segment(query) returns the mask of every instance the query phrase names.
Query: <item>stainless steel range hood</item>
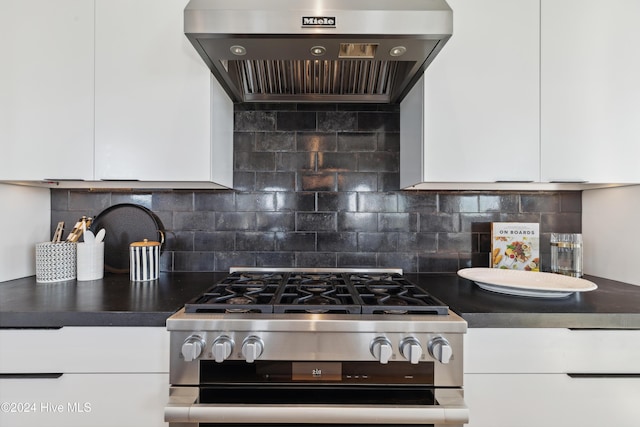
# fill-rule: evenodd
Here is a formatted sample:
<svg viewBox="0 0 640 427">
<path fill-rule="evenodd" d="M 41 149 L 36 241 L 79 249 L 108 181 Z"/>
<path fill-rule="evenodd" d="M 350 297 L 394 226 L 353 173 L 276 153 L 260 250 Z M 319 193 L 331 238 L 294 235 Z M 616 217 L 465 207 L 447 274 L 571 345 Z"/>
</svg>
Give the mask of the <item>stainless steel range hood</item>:
<svg viewBox="0 0 640 427">
<path fill-rule="evenodd" d="M 191 0 L 184 10 L 184 26 L 185 34 L 234 102 L 348 102 L 399 103 L 451 36 L 453 24 L 452 12 L 445 0 Z"/>
</svg>

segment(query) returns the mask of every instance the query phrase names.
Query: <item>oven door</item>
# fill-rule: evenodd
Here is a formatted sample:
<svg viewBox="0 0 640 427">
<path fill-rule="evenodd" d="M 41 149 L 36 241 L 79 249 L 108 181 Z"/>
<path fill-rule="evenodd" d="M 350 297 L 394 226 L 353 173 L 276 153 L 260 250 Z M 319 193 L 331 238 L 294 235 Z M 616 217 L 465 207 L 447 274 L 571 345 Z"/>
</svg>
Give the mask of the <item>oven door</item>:
<svg viewBox="0 0 640 427">
<path fill-rule="evenodd" d="M 220 364 L 207 361 L 200 364 L 200 384 L 171 387 L 169 404 L 165 409 L 165 421 L 172 423 L 199 423 L 214 426 L 237 425 L 294 425 L 314 426 L 381 425 L 459 426 L 469 421 L 462 388 L 438 388 L 433 385 L 434 374 L 432 364 L 391 363 L 384 365 L 374 362 L 260 362 L 249 364 L 242 362 L 227 362 Z"/>
<path fill-rule="evenodd" d="M 397 402 L 395 398 L 385 399 L 385 403 L 354 404 L 352 397 L 341 402 L 323 403 L 309 403 L 296 399 L 286 403 L 199 403 L 200 391 L 197 387 L 171 387 L 169 403 L 165 410 L 165 421 L 172 423 L 197 423 L 220 427 L 229 425 L 258 426 L 272 425 L 337 426 L 363 425 L 408 426 L 460 426 L 468 421 L 468 410 L 464 401 L 462 389 L 439 389 L 434 392 L 427 391 L 435 397 L 433 404 L 417 404 L 415 396 L 409 399 L 413 404 Z M 263 397 L 259 400 L 273 402 L 275 397 L 284 395 L 290 397 L 297 393 L 301 396 L 310 390 L 261 390 L 253 389 L 249 391 L 238 389 L 229 394 L 247 393 Z M 355 394 L 372 394 L 373 390 L 350 390 Z M 391 390 L 379 389 L 380 398 Z M 422 394 L 424 390 L 413 390 L 413 393 Z M 319 390 L 315 388 L 311 394 L 317 395 Z M 342 393 L 336 393 L 338 398 L 343 399 Z M 244 397 L 242 401 L 254 400 Z M 326 390 L 328 394 L 336 390 Z"/>
</svg>

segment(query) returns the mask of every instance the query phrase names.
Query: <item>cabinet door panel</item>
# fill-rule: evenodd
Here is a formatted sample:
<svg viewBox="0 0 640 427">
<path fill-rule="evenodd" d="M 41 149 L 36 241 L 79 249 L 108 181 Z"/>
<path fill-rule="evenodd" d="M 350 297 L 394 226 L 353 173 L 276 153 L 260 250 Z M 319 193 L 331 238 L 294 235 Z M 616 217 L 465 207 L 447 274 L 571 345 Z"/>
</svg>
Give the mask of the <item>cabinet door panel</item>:
<svg viewBox="0 0 640 427">
<path fill-rule="evenodd" d="M 567 359 L 566 373 L 609 373 L 626 374 L 631 373 L 640 374 L 640 330 L 570 330 L 570 340 L 566 343 Z"/>
<path fill-rule="evenodd" d="M 538 427 L 542 426 L 555 427 L 600 427 L 605 426 L 636 427 L 640 418 L 640 378 L 574 378 L 561 374 L 465 374 L 465 400 L 470 410 L 470 420 L 469 427 Z"/>
<path fill-rule="evenodd" d="M 541 15 L 541 124 L 542 180 L 583 180 L 595 183 L 640 183 L 640 169 L 637 162 L 640 155 L 640 82 L 640 56 L 631 52 L 630 47 L 640 45 L 640 28 L 637 23 L 640 12 L 640 2 L 624 0 L 601 1 L 593 0 L 542 0 Z"/>
<path fill-rule="evenodd" d="M 465 337 L 465 373 L 575 373 L 640 374 L 640 330 L 573 330 L 558 328 L 482 328 L 469 330 Z"/>
<path fill-rule="evenodd" d="M 448 2 L 454 12 L 454 34 L 425 73 L 424 109 L 424 141 L 425 181 L 457 182 L 539 181 L 539 0 L 452 0 Z"/>
<path fill-rule="evenodd" d="M 125 179 L 153 181 L 211 181 L 210 96 L 210 73 L 183 33 L 183 10 L 188 0 L 96 0 L 96 178 L 101 179 Z"/>
<path fill-rule="evenodd" d="M 169 372 L 169 333 L 163 327 L 64 327 L 56 330 L 22 329 L 0 330 L 0 373 L 46 373 L 55 372 L 62 373 L 103 372 Z"/>
<path fill-rule="evenodd" d="M 3 57 L 0 72 L 0 180 L 93 179 L 93 161 L 94 11 L 93 2 L 84 0 L 3 0 L 0 4 L 0 51 Z"/>
<path fill-rule="evenodd" d="M 564 373 L 567 362 L 567 344 L 570 334 L 569 329 L 531 328 L 474 328 L 468 330 L 464 340 L 465 349 L 464 372 L 469 373 Z"/>
<path fill-rule="evenodd" d="M 16 427 L 34 427 L 39 426 L 58 427 L 110 427 L 117 426 L 156 427 L 165 426 L 163 411 L 168 398 L 169 374 L 129 374 L 113 373 L 111 374 L 65 374 L 57 378 L 0 378 L 0 401 L 4 405 L 0 415 L 0 425 Z"/>
</svg>

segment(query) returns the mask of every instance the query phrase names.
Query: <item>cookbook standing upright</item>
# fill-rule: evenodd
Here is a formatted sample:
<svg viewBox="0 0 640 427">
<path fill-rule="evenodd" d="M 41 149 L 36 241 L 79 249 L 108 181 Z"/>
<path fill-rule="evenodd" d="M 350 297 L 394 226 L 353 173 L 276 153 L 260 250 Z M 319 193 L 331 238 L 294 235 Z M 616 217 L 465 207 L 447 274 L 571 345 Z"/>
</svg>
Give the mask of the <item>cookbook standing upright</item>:
<svg viewBox="0 0 640 427">
<path fill-rule="evenodd" d="M 490 266 L 494 268 L 533 271 L 540 271 L 540 259 L 539 246 L 540 240 L 538 223 L 493 222 L 491 230 L 491 243 Z"/>
</svg>

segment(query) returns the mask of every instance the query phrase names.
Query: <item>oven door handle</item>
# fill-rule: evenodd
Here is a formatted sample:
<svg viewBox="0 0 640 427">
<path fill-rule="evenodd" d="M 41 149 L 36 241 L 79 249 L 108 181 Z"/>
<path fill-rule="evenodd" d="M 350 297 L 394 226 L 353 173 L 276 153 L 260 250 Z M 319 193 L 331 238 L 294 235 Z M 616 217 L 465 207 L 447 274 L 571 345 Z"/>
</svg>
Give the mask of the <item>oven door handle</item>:
<svg viewBox="0 0 640 427">
<path fill-rule="evenodd" d="M 461 390 L 452 389 L 436 390 L 436 398 L 440 404 L 431 406 L 401 405 L 260 405 L 234 404 L 196 404 L 198 390 L 185 387 L 171 387 L 169 403 L 165 408 L 165 421 L 175 423 L 196 423 L 217 422 L 222 420 L 226 423 L 277 423 L 288 424 L 311 420 L 315 423 L 336 424 L 419 424 L 461 425 L 468 422 L 469 414 Z"/>
</svg>

